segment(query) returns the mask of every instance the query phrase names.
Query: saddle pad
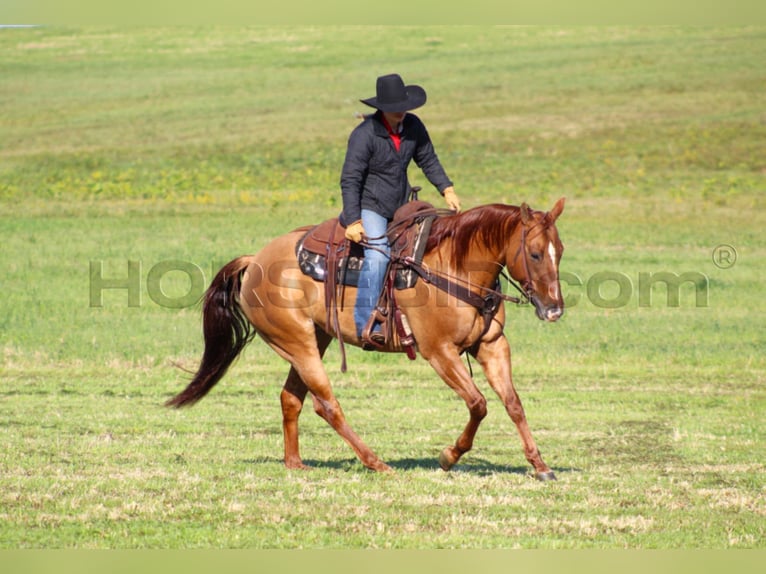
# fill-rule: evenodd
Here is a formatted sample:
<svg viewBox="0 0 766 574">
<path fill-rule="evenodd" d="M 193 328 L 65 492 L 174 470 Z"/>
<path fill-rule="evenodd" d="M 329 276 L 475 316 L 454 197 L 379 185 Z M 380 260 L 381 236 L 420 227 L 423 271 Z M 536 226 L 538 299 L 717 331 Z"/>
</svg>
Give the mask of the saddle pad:
<svg viewBox="0 0 766 574">
<path fill-rule="evenodd" d="M 300 270 L 309 277 L 317 281 L 324 281 L 326 277 L 327 273 L 326 257 L 300 248 L 297 253 L 298 263 Z M 358 284 L 359 277 L 364 257 L 350 256 L 352 257 L 344 257 L 339 260 L 339 272 L 338 283 L 343 285 L 356 287 Z"/>
</svg>

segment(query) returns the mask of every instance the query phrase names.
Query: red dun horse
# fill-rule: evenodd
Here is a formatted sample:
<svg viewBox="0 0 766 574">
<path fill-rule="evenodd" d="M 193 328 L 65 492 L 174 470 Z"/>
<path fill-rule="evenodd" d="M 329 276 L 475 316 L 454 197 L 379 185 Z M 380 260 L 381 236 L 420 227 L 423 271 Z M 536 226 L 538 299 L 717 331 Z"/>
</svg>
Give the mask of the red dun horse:
<svg viewBox="0 0 766 574">
<path fill-rule="evenodd" d="M 284 464 L 291 469 L 305 468 L 299 452 L 298 421 L 307 393 L 311 394 L 314 409 L 350 446 L 365 466 L 378 472 L 392 469 L 379 459 L 348 424 L 321 360 L 333 337 L 340 336 L 347 344 L 361 345 L 353 321 L 355 288 L 344 289 L 344 301 L 338 303 L 340 333 L 327 333 L 324 285 L 301 274 L 296 261 L 295 247 L 303 232 L 295 231 L 274 240 L 256 254 L 239 257 L 222 267 L 206 292 L 203 307 L 205 348 L 199 369 L 187 388 L 166 403 L 177 408 L 198 402 L 220 380 L 237 356 L 256 334 L 292 366 L 281 393 L 284 440 Z M 523 288 L 541 320 L 554 322 L 564 313 L 558 270 L 563 248 L 555 224 L 565 205 L 562 197 L 549 212 L 496 204 L 478 207 L 459 214 L 441 217 L 434 220 L 422 267 L 435 276 L 445 277 L 482 297 L 496 292 L 497 280 L 504 267 Z M 524 409 L 512 383 L 510 347 L 504 334 L 505 310 L 501 303 L 491 316 L 421 279 L 414 288 L 395 292 L 399 307 L 407 318 L 421 355 L 465 402 L 471 417 L 455 444 L 444 449 L 438 458 L 442 469 L 449 470 L 472 446 L 475 434 L 487 411 L 487 403 L 460 357 L 466 351 L 477 360 L 519 432 L 526 457 L 540 480 L 555 480 L 555 475 L 542 459 L 526 420 Z M 385 352 L 403 351 L 396 336 L 386 343 Z"/>
</svg>

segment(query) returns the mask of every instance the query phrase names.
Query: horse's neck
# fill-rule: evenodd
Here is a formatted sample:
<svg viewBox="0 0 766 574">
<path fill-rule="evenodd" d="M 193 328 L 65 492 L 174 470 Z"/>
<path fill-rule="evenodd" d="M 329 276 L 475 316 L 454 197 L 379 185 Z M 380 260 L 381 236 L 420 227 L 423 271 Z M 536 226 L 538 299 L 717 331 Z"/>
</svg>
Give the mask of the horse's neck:
<svg viewBox="0 0 766 574">
<path fill-rule="evenodd" d="M 520 232 L 520 208 L 498 204 L 492 204 L 475 208 L 453 217 L 443 219 L 434 223 L 435 229 L 432 233 L 433 245 L 430 255 L 425 262 L 441 273 L 469 279 L 472 284 L 480 283 L 486 287 L 493 285 L 506 263 L 514 257 L 508 258 L 509 250 L 517 249 L 523 238 Z"/>
<path fill-rule="evenodd" d="M 472 244 L 463 259 L 462 265 L 459 269 L 452 257 L 452 239 L 447 239 L 441 244 L 440 248 L 429 254 L 424 258 L 424 262 L 434 271 L 443 275 L 459 278 L 464 281 L 477 286 L 490 287 L 494 285 L 504 265 L 504 253 L 493 253 L 484 246 Z"/>
</svg>

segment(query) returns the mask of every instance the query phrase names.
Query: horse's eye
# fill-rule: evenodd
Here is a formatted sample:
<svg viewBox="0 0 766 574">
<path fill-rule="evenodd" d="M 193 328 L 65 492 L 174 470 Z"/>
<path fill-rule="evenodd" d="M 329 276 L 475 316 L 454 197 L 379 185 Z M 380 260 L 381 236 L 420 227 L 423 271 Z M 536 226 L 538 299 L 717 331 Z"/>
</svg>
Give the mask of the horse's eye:
<svg viewBox="0 0 766 574">
<path fill-rule="evenodd" d="M 534 252 L 530 254 L 530 255 L 533 261 L 538 262 L 539 262 L 542 260 L 542 256 L 540 253 Z"/>
</svg>

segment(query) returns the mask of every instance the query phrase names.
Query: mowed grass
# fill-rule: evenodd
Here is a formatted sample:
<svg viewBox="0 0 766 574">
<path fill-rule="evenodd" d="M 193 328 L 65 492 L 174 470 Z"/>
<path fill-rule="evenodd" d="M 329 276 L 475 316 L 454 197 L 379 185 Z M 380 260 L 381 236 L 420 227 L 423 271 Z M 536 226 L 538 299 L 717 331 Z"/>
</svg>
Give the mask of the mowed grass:
<svg viewBox="0 0 766 574">
<path fill-rule="evenodd" d="M 766 30 L 759 28 L 324 28 L 0 30 L 0 220 L 3 299 L 0 303 L 0 546 L 42 548 L 762 548 L 766 513 L 763 271 L 766 108 L 762 63 L 766 54 Z M 308 404 L 302 419 L 302 452 L 312 472 L 283 469 L 279 392 L 288 367 L 257 338 L 210 396 L 190 410 L 168 411 L 161 404 L 184 386 L 202 351 L 199 308 L 158 306 L 146 282 L 151 270 L 167 261 L 193 262 L 209 281 L 220 265 L 295 227 L 336 215 L 340 208 L 337 182 L 347 136 L 380 74 L 395 70 L 429 90 L 429 103 L 420 111 L 466 208 L 498 200 L 547 209 L 562 195 L 569 199 L 558 226 L 566 247 L 562 265 L 569 308 L 559 324 L 542 324 L 528 307 L 507 307 L 515 381 L 539 446 L 560 480 L 542 485 L 532 478 L 515 429 L 474 363 L 475 380 L 490 402 L 473 451 L 449 474 L 438 469 L 438 452 L 455 440 L 469 417 L 463 404 L 424 362 L 349 349 L 349 372 L 341 373 L 337 345 L 330 347 L 325 363 L 349 422 L 396 472 L 383 476 L 368 472 Z M 91 262 L 101 263 L 104 278 L 127 278 L 129 261 L 140 261 L 140 304 L 130 307 L 126 290 L 97 289 L 99 307 L 92 299 Z M 188 276 L 172 270 L 161 281 L 166 297 L 182 297 L 191 289 Z M 689 274 L 672 303 L 674 288 L 644 283 L 658 273 Z M 734 247 L 737 260 L 722 258 L 720 245 Z M 423 175 L 413 169 L 412 182 L 423 185 Z M 426 185 L 423 198 L 441 201 Z"/>
</svg>

